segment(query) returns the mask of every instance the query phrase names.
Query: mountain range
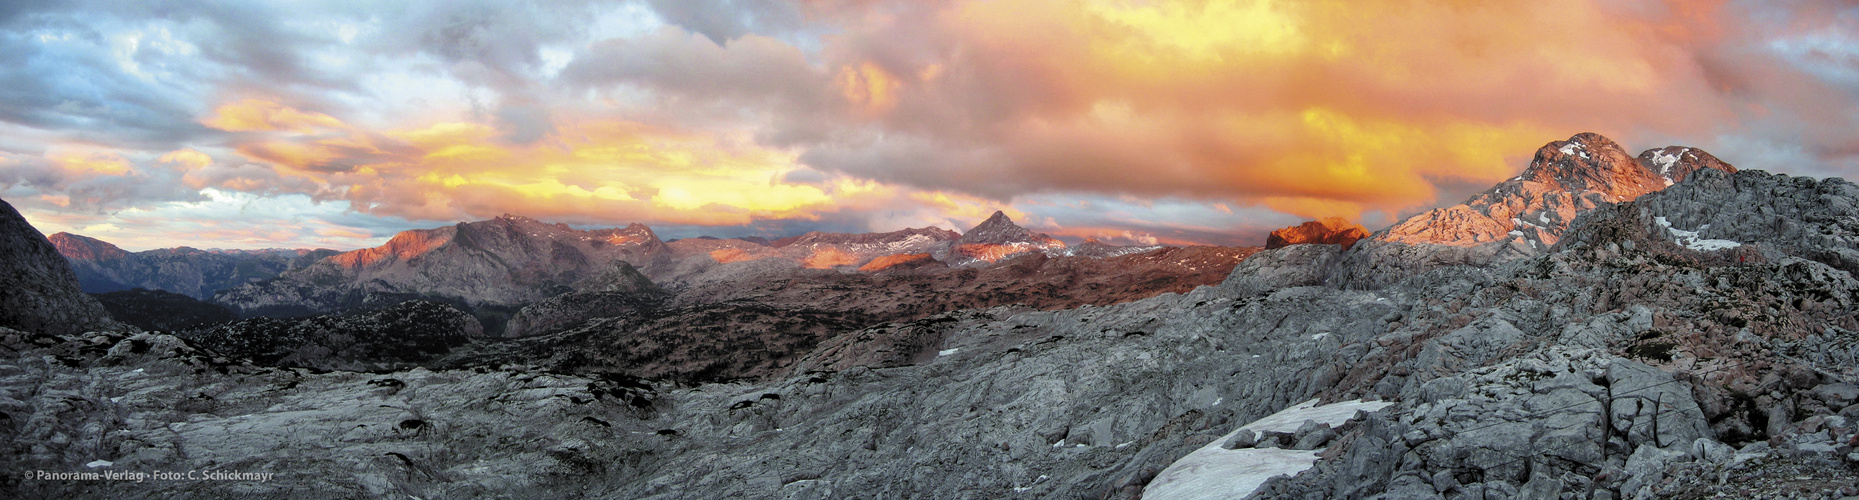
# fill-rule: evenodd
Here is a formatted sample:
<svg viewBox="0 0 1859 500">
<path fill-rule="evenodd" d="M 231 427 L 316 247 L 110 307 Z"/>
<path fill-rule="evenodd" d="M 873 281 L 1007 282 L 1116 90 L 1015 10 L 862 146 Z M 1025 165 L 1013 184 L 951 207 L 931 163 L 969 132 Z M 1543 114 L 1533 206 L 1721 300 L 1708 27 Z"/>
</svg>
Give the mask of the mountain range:
<svg viewBox="0 0 1859 500">
<path fill-rule="evenodd" d="M 1164 248 L 1091 258 L 994 217 L 961 236 L 938 230 L 774 241 L 692 239 L 662 243 L 641 227 L 587 232 L 511 217 L 432 230 L 235 289 L 253 293 L 303 288 L 294 298 L 354 293 L 347 304 L 395 294 L 442 297 L 286 320 L 258 319 L 171 334 L 135 331 L 101 313 L 48 241 L 9 208 L 0 211 L 0 272 L 0 397 L 0 469 L 52 471 L 201 469 L 292 472 L 269 482 L 154 481 L 134 491 L 145 496 L 783 498 L 1785 498 L 1859 494 L 1859 190 L 1853 183 L 1737 169 L 1693 148 L 1665 147 L 1634 156 L 1600 135 L 1582 134 L 1544 146 L 1520 176 L 1466 200 L 1371 233 L 1331 221 L 1284 229 L 1277 249 Z M 121 484 L 4 478 L 0 490 L 12 497 L 112 496 Z M 516 338 L 483 323 L 472 302 L 513 308 Z M 476 279 L 424 275 L 445 268 Z M 472 280 L 509 278 L 503 289 Z"/>
<path fill-rule="evenodd" d="M 187 247 L 128 252 L 111 243 L 84 236 L 61 232 L 46 237 L 70 263 L 84 292 L 103 293 L 140 288 L 173 292 L 204 300 L 211 298 L 216 291 L 275 277 L 284 272 L 300 268 L 340 252 L 328 249 L 264 250 L 203 250 Z"/>
</svg>

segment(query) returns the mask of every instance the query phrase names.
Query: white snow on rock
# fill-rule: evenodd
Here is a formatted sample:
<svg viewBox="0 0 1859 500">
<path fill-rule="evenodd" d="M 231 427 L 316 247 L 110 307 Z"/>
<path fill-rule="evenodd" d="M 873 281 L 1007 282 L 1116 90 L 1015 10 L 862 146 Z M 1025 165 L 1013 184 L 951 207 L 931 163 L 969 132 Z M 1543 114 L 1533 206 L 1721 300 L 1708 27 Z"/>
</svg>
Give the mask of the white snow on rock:
<svg viewBox="0 0 1859 500">
<path fill-rule="evenodd" d="M 1584 148 L 1578 143 L 1570 142 L 1558 149 L 1563 155 L 1575 155 Z"/>
<path fill-rule="evenodd" d="M 951 348 L 953 349 L 941 350 L 937 353 L 939 357 L 943 356 L 947 356 L 955 354 L 959 352 L 959 348 Z"/>
<path fill-rule="evenodd" d="M 1741 243 L 1733 240 L 1711 239 L 1699 239 L 1699 231 L 1688 231 L 1675 228 L 1664 216 L 1655 217 L 1655 222 L 1672 234 L 1677 243 L 1690 249 L 1700 251 L 1716 251 L 1739 247 Z M 1700 228 L 1700 230 L 1710 227 L 1706 225 Z"/>
<path fill-rule="evenodd" d="M 95 460 L 86 464 L 86 467 L 90 468 L 109 467 L 114 465 L 113 462 L 99 459 L 100 460 Z"/>
<path fill-rule="evenodd" d="M 1669 154 L 1662 151 L 1653 153 L 1652 162 L 1659 167 L 1659 172 L 1664 179 L 1664 184 L 1669 187 L 1675 183 L 1671 174 L 1671 168 L 1681 157 L 1676 154 Z M 1688 149 L 1683 151 L 1689 151 Z"/>
<path fill-rule="evenodd" d="M 1313 467 L 1321 450 L 1289 450 L 1274 448 L 1225 449 L 1221 446 L 1242 432 L 1294 432 L 1309 419 L 1334 427 L 1348 421 L 1359 411 L 1377 411 L 1393 404 L 1388 402 L 1366 402 L 1354 400 L 1316 407 L 1317 399 L 1312 399 L 1243 426 L 1176 461 L 1158 475 L 1145 489 L 1143 498 L 1153 500 L 1175 500 L 1243 498 L 1253 493 L 1269 479 L 1276 476 L 1296 474 Z"/>
<path fill-rule="evenodd" d="M 1678 155 L 1669 154 L 1662 151 L 1654 153 L 1652 160 L 1654 164 L 1659 166 L 1661 174 L 1669 176 L 1671 168 L 1679 159 Z"/>
</svg>

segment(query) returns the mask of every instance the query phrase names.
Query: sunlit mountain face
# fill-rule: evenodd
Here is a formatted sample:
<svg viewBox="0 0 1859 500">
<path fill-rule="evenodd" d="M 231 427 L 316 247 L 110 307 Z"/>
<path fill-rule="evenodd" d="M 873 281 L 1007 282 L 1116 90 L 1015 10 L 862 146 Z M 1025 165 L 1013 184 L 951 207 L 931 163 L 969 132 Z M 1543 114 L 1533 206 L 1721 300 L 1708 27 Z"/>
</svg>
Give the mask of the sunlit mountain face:
<svg viewBox="0 0 1859 500">
<path fill-rule="evenodd" d="M 28 2 L 0 6 L 0 193 L 42 231 L 81 233 L 136 251 L 165 247 L 359 249 L 382 245 L 397 232 L 514 214 L 589 229 L 647 224 L 668 240 L 701 236 L 785 238 L 808 233 L 879 233 L 926 227 L 960 231 L 998 209 L 1027 228 L 1068 243 L 1260 245 L 1270 230 L 1332 215 L 1375 228 L 1456 201 L 1520 173 L 1543 140 L 1592 130 L 1639 149 L 1682 143 L 1736 159 L 1739 167 L 1819 177 L 1859 174 L 1859 10 L 1847 2 L 1519 0 L 1515 1 L 957 0 L 652 0 L 627 2 L 180 2 Z M 808 257 L 820 268 L 853 260 L 830 252 Z M 717 261 L 737 259 L 754 249 L 717 248 Z"/>
</svg>

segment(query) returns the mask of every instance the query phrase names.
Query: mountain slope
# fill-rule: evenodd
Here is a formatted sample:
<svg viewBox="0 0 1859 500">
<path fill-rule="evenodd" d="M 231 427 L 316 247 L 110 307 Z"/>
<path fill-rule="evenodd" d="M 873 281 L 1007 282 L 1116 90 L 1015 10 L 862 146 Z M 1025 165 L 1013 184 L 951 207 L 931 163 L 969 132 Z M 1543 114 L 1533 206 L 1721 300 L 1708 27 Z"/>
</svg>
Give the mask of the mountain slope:
<svg viewBox="0 0 1859 500">
<path fill-rule="evenodd" d="M 1611 140 L 1597 134 L 1583 133 L 1564 141 L 1551 142 L 1539 149 L 1527 169 L 1519 176 L 1499 184 L 1459 205 L 1430 211 L 1398 223 L 1375 238 L 1382 241 L 1461 246 L 1516 241 L 1538 250 L 1554 244 L 1576 216 L 1599 207 L 1631 200 L 1662 189 L 1700 169 L 1715 169 L 1735 173 L 1734 167 L 1695 149 L 1673 147 L 1649 150 L 1636 159 Z"/>
<path fill-rule="evenodd" d="M 115 319 L 145 330 L 171 332 L 195 328 L 214 324 L 235 322 L 240 318 L 229 309 L 183 295 L 160 290 L 137 289 L 92 294 Z"/>
<path fill-rule="evenodd" d="M 1272 231 L 1268 237 L 1265 249 L 1271 249 L 1300 244 L 1341 244 L 1345 249 L 1351 247 L 1356 241 L 1369 236 L 1368 231 L 1362 226 L 1340 218 L 1330 217 Z"/>
<path fill-rule="evenodd" d="M 637 224 L 623 228 L 578 231 L 562 224 L 548 224 L 527 218 L 507 215 L 494 219 L 433 229 L 402 232 L 380 247 L 343 253 L 264 282 L 241 286 L 216 295 L 213 300 L 248 315 L 332 311 L 350 307 L 387 305 L 411 298 L 446 300 L 469 306 L 515 307 L 572 290 L 575 282 L 623 260 L 649 275 L 670 269 L 671 251 L 648 227 Z"/>
<path fill-rule="evenodd" d="M 1559 241 L 1571 222 L 1581 214 L 1656 192 L 1703 169 L 1735 172 L 1735 167 L 1699 150 L 1674 146 L 1646 151 L 1637 159 L 1607 137 L 1584 132 L 1564 141 L 1552 141 L 1539 149 L 1527 168 L 1518 176 L 1498 184 L 1463 203 L 1418 214 L 1372 235 L 1339 257 L 1334 275 L 1346 286 L 1380 287 L 1429 269 L 1450 265 L 1485 265 L 1540 254 Z"/>
<path fill-rule="evenodd" d="M 1031 252 L 1042 252 L 1051 255 L 1061 255 L 1066 246 L 1058 240 L 1042 233 L 1035 233 L 1017 225 L 1002 212 L 996 211 L 990 217 L 952 241 L 941 259 L 953 266 L 958 266 L 997 262 L 1014 256 Z"/>
<path fill-rule="evenodd" d="M 257 250 L 207 251 L 184 247 L 130 253 L 102 240 L 61 232 L 47 237 L 69 261 L 86 292 L 99 293 L 141 288 L 169 291 L 204 300 L 212 297 L 216 291 L 275 277 L 284 272 L 302 267 L 339 252 L 327 249 L 307 250 Z"/>
<path fill-rule="evenodd" d="M 72 334 L 92 329 L 119 327 L 95 299 L 82 292 L 76 275 L 56 247 L 9 204 L 0 199 L 0 326 L 33 332 L 56 334 Z"/>
</svg>

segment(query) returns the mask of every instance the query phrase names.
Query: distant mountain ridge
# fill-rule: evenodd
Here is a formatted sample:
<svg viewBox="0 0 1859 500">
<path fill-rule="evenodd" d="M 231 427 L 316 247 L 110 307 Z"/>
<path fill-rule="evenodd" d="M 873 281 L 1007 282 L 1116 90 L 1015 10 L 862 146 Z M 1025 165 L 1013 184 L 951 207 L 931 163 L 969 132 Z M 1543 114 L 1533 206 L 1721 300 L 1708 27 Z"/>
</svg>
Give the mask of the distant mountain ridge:
<svg viewBox="0 0 1859 500">
<path fill-rule="evenodd" d="M 212 300 L 247 315 L 299 315 L 359 307 L 377 307 L 413 298 L 444 301 L 471 308 L 507 308 L 500 318 L 482 317 L 493 332 L 521 306 L 566 293 L 585 291 L 579 280 L 623 261 L 633 266 L 638 273 L 671 291 L 807 270 L 834 270 L 838 272 L 881 272 L 903 266 L 915 269 L 928 265 L 951 267 L 986 265 L 1035 252 L 1054 257 L 1074 254 L 1058 239 L 1021 228 L 1003 213 L 997 212 L 964 234 L 932 227 L 859 234 L 813 232 L 777 240 L 696 238 L 664 242 L 648 227 L 639 223 L 620 228 L 581 230 L 508 214 L 494 219 L 400 233 L 381 246 L 338 254 L 261 282 L 244 284 L 219 294 Z M 1156 250 L 1163 247 L 1122 247 L 1095 242 L 1080 247 L 1080 257 L 1105 258 Z"/>
<path fill-rule="evenodd" d="M 215 292 L 244 284 L 273 278 L 287 271 L 298 269 L 340 252 L 328 249 L 206 250 L 184 247 L 128 252 L 108 242 L 85 236 L 62 232 L 46 237 L 69 262 L 85 292 L 104 293 L 140 288 L 178 293 L 202 300 L 211 298 Z"/>
<path fill-rule="evenodd" d="M 648 276 L 669 271 L 673 252 L 651 229 L 638 223 L 622 228 L 578 230 L 563 224 L 549 224 L 530 218 L 507 214 L 493 219 L 444 227 L 400 232 L 385 245 L 335 255 L 271 280 L 240 286 L 216 295 L 213 300 L 246 315 L 298 315 L 360 307 L 381 307 L 416 298 L 445 301 L 468 307 L 507 308 L 514 313 L 514 307 L 575 290 L 574 285 L 583 278 L 609 268 L 616 261 L 628 261 Z M 503 317 L 489 319 L 493 329 L 500 328 Z"/>
</svg>

